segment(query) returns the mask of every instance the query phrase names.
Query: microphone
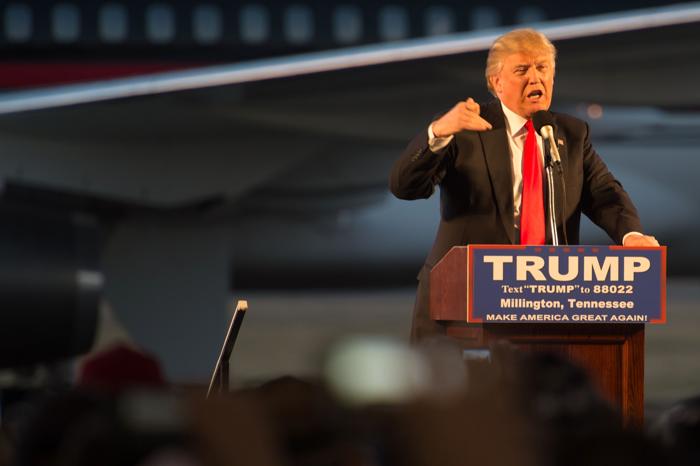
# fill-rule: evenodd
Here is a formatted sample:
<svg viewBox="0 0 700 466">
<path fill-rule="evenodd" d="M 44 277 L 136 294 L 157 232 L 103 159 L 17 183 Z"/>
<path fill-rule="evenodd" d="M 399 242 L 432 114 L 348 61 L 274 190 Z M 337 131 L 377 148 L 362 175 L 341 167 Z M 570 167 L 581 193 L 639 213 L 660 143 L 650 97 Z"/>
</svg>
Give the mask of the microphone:
<svg viewBox="0 0 700 466">
<path fill-rule="evenodd" d="M 553 117 L 551 113 L 542 109 L 541 111 L 535 112 L 532 117 L 533 125 L 535 129 L 542 137 L 545 141 L 545 143 L 549 142 L 550 153 L 553 164 L 560 164 L 561 160 L 554 134 L 554 126 Z"/>
</svg>

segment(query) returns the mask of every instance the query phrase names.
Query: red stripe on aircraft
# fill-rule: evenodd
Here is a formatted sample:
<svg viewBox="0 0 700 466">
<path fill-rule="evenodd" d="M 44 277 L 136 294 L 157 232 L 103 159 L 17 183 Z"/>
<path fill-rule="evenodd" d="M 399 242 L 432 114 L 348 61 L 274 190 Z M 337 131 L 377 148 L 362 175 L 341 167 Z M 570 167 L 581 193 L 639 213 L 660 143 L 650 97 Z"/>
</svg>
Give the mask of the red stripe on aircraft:
<svg viewBox="0 0 700 466">
<path fill-rule="evenodd" d="M 5 62 L 0 64 L 0 88 L 25 88 L 78 83 L 142 75 L 198 67 L 203 64 L 185 63 L 76 63 L 72 62 L 42 63 Z"/>
</svg>

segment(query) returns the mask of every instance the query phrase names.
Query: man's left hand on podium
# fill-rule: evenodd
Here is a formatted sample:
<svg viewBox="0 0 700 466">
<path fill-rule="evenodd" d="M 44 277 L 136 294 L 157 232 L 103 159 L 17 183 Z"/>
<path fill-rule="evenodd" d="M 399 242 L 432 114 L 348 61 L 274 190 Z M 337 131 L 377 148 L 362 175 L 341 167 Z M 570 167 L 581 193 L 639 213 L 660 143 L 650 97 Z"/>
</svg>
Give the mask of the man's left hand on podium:
<svg viewBox="0 0 700 466">
<path fill-rule="evenodd" d="M 654 236 L 644 235 L 640 233 L 636 233 L 634 234 L 630 234 L 625 237 L 623 241 L 623 246 L 630 247 L 648 247 L 659 246 L 659 242 L 657 240 Z"/>
</svg>

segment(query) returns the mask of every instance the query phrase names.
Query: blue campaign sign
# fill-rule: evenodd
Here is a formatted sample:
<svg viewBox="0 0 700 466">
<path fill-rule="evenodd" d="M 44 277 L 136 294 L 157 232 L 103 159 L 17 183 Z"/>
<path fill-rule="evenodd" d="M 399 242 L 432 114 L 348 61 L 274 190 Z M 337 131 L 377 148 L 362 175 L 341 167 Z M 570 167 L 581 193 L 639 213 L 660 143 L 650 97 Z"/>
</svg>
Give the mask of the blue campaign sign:
<svg viewBox="0 0 700 466">
<path fill-rule="evenodd" d="M 626 248 L 618 246 L 492 246 L 470 245 L 469 249 L 468 292 L 468 322 L 604 323 L 666 323 L 666 247 Z"/>
</svg>

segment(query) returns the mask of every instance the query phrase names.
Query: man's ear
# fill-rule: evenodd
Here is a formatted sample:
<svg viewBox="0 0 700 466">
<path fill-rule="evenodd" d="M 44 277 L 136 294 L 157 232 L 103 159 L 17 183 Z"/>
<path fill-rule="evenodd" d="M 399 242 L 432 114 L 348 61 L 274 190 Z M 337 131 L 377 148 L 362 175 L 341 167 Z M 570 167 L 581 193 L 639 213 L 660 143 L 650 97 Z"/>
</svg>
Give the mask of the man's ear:
<svg viewBox="0 0 700 466">
<path fill-rule="evenodd" d="M 498 74 L 496 74 L 489 77 L 489 81 L 494 93 L 495 93 L 497 97 L 500 92 L 500 87 L 499 89 L 500 83 L 500 78 Z"/>
</svg>

